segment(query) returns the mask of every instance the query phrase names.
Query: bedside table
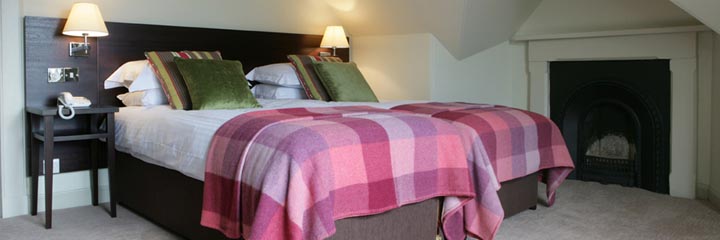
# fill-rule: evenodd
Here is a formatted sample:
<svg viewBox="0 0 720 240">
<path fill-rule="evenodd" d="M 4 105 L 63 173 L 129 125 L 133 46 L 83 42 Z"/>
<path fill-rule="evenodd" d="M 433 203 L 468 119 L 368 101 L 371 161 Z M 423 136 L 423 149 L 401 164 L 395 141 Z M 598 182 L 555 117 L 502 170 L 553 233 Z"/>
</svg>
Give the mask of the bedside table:
<svg viewBox="0 0 720 240">
<path fill-rule="evenodd" d="M 57 107 L 36 107 L 28 106 L 26 110 L 28 117 L 28 122 L 35 120 L 42 120 L 39 127 L 28 126 L 30 130 L 30 169 L 32 186 L 31 215 L 37 215 L 38 195 L 38 183 L 42 161 L 39 156 L 40 146 L 43 145 L 44 159 L 53 159 L 54 143 L 70 141 L 91 141 L 90 149 L 91 153 L 91 178 L 92 204 L 98 206 L 98 157 L 99 148 L 98 140 L 105 139 L 107 155 L 110 195 L 110 217 L 116 217 L 115 156 L 115 149 L 114 113 L 118 111 L 118 107 L 108 106 L 103 106 L 83 108 L 75 108 L 75 116 L 89 115 L 90 121 L 87 132 L 73 131 L 62 131 L 54 129 L 54 120 L 58 118 Z M 46 228 L 50 229 L 52 225 L 53 166 L 52 161 L 47 161 L 44 167 Z M 105 131 L 101 132 L 100 126 L 104 118 Z"/>
</svg>

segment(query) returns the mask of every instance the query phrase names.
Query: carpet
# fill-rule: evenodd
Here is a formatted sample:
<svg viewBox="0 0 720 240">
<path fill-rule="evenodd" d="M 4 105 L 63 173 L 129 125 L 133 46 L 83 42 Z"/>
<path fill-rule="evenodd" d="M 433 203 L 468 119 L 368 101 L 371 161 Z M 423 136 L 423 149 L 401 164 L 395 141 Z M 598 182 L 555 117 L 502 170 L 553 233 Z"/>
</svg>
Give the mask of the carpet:
<svg viewBox="0 0 720 240">
<path fill-rule="evenodd" d="M 714 239 L 720 239 L 720 213 L 706 202 L 694 200 L 672 197 L 636 188 L 629 188 L 616 185 L 604 185 L 597 183 L 568 180 L 559 189 L 555 206 L 548 208 L 540 204 L 536 211 L 526 211 L 505 220 L 501 226 L 497 239 L 531 239 L 535 240 L 592 239 Z M 540 184 L 538 196 L 543 196 L 545 186 Z M 543 203 L 545 197 L 539 197 Z"/>
<path fill-rule="evenodd" d="M 500 240 L 526 240 L 601 239 L 720 239 L 720 213 L 706 202 L 672 197 L 635 188 L 627 188 L 619 186 L 568 180 L 559 189 L 555 206 L 549 208 L 539 205 L 537 210 L 523 212 L 504 221 L 496 238 Z M 146 240 L 172 240 L 181 239 L 122 207 L 118 207 L 118 218 L 110 218 L 105 208 L 88 206 L 53 211 L 54 229 L 46 230 L 43 226 L 44 220 L 42 213 L 37 216 L 22 216 L 0 220 L 0 239 L 12 239 L 23 240 L 27 239 L 90 240 L 100 239 L 117 240 L 141 239 Z M 545 186 L 541 184 L 538 195 L 541 201 Z"/>
</svg>

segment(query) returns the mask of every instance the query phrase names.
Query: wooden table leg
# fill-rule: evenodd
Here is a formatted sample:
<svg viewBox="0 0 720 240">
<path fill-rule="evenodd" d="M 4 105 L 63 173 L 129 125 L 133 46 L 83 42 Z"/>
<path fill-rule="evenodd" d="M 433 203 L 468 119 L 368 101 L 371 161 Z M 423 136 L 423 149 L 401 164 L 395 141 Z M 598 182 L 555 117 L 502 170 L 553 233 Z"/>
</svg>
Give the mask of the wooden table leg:
<svg viewBox="0 0 720 240">
<path fill-rule="evenodd" d="M 112 218 L 116 217 L 116 210 L 117 198 L 116 190 L 117 192 L 116 179 L 116 170 L 115 147 L 114 113 L 108 113 L 106 120 L 106 128 L 108 132 L 108 136 L 106 140 L 107 146 L 107 153 L 108 169 L 110 193 L 110 214 Z"/>
<path fill-rule="evenodd" d="M 30 160 L 31 186 L 31 215 L 37 215 L 38 203 L 38 191 L 39 173 L 40 169 L 39 165 L 40 161 L 39 153 L 40 147 L 40 140 L 35 139 L 31 134 L 30 139 Z"/>
<path fill-rule="evenodd" d="M 54 116 L 44 116 L 44 148 L 45 170 L 44 178 L 45 180 L 45 206 L 46 224 L 46 228 L 49 229 L 52 227 L 52 213 L 53 179 L 53 150 L 54 144 L 53 140 L 54 136 L 53 124 Z"/>
<path fill-rule="evenodd" d="M 90 153 L 91 168 L 90 169 L 90 175 L 92 206 L 98 206 L 98 161 L 99 155 L 98 140 L 91 140 Z M 90 132 L 94 134 L 98 132 L 98 119 L 97 115 L 92 115 L 90 121 Z"/>
</svg>

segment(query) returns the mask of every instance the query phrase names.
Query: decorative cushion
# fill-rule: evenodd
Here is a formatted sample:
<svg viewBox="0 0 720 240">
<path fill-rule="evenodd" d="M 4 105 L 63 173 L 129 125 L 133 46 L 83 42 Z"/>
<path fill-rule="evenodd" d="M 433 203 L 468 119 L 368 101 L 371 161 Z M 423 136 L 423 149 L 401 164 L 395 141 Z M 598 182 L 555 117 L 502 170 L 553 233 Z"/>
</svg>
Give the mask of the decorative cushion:
<svg viewBox="0 0 720 240">
<path fill-rule="evenodd" d="M 378 102 L 377 98 L 360 71 L 357 67 L 355 63 L 322 62 L 318 62 L 313 64 L 317 74 L 332 100 L 336 101 L 367 102 Z"/>
<path fill-rule="evenodd" d="M 298 75 L 295 69 L 291 63 L 277 63 L 257 67 L 251 70 L 246 76 L 247 79 L 256 81 L 265 84 L 276 85 L 284 87 L 295 88 L 303 89 L 298 76 Z"/>
<path fill-rule="evenodd" d="M 242 65 L 239 61 L 222 60 L 190 59 L 184 59 L 176 56 L 175 62 L 186 84 L 192 102 L 193 110 L 218 109 L 231 109 L 260 107 L 247 85 L 247 81 L 244 76 Z"/>
<path fill-rule="evenodd" d="M 318 62 L 342 62 L 342 59 L 335 57 L 324 57 L 305 55 L 287 55 L 290 62 L 294 65 L 300 79 L 300 82 L 304 89 L 309 99 L 313 99 L 327 101 L 333 100 L 329 96 L 326 90 L 320 81 L 314 69 L 312 64 Z"/>
<path fill-rule="evenodd" d="M 180 73 L 174 61 L 175 57 L 186 59 L 210 59 L 221 60 L 222 58 L 220 52 L 192 51 L 181 51 L 177 52 L 171 51 L 153 51 L 144 53 L 147 59 L 148 59 L 157 77 L 158 78 L 170 104 L 175 109 L 189 110 L 193 109 L 187 89 Z"/>
</svg>

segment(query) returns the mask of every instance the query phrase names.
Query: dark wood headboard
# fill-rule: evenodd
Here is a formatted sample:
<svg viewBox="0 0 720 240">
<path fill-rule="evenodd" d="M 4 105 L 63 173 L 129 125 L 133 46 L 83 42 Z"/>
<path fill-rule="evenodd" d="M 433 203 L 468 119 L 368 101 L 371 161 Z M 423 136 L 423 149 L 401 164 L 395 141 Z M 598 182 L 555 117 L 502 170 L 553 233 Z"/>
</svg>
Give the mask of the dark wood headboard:
<svg viewBox="0 0 720 240">
<path fill-rule="evenodd" d="M 69 91 L 74 95 L 87 97 L 96 105 L 105 105 L 122 106 L 116 98 L 117 95 L 127 91 L 123 88 L 104 90 L 103 81 L 122 64 L 129 61 L 145 59 L 144 52 L 148 51 L 191 50 L 217 50 L 221 52 L 224 59 L 241 61 L 246 72 L 257 66 L 288 61 L 285 55 L 292 54 L 306 54 L 317 55 L 320 51 L 328 52 L 332 50 L 319 48 L 322 35 L 314 35 L 231 30 L 106 22 L 110 34 L 106 37 L 88 39 L 92 47 L 89 57 L 69 57 L 68 42 L 81 42 L 83 38 L 64 36 L 61 32 L 65 23 L 65 19 L 26 16 L 24 23 L 25 71 L 25 106 L 54 106 L 59 92 Z M 64 159 L 61 163 L 61 172 L 81 170 L 87 169 L 85 149 L 82 143 L 71 143 L 56 146 L 56 152 Z M 47 67 L 79 67 L 79 82 L 47 83 Z M 68 130 L 82 128 L 84 119 L 80 118 L 67 121 L 56 121 L 56 130 Z M 349 61 L 349 49 L 337 49 L 338 56 Z"/>
<path fill-rule="evenodd" d="M 273 63 L 287 62 L 286 54 L 308 54 L 317 55 L 320 51 L 328 52 L 332 50 L 318 47 L 323 35 L 316 35 L 247 31 L 137 24 L 106 22 L 110 36 L 98 38 L 88 38 L 92 47 L 89 57 L 68 57 L 68 43 L 72 41 L 82 41 L 82 38 L 65 36 L 61 34 L 66 19 L 39 17 L 25 17 L 25 46 L 26 106 L 52 106 L 59 92 L 68 91 L 76 95 L 88 97 L 95 104 L 121 106 L 114 96 L 126 90 L 122 89 L 103 90 L 103 81 L 122 64 L 129 61 L 145 59 L 144 52 L 156 50 L 160 51 L 181 50 L 220 50 L 224 59 L 241 61 L 246 72 L 257 66 Z M 51 67 L 80 67 L 80 82 L 47 84 L 47 69 Z M 338 49 L 338 55 L 345 60 L 349 60 L 349 49 Z"/>
</svg>

